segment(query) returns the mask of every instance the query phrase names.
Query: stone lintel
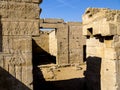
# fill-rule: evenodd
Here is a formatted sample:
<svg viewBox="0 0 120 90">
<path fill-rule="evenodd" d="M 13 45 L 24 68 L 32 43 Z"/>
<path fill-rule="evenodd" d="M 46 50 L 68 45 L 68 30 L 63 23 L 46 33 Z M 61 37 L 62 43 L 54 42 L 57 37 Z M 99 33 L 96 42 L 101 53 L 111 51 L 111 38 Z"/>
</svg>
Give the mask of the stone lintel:
<svg viewBox="0 0 120 90">
<path fill-rule="evenodd" d="M 81 26 L 83 24 L 80 22 L 67 22 L 68 25 L 77 26 Z"/>
<path fill-rule="evenodd" d="M 53 27 L 53 29 L 57 28 L 64 27 L 64 24 L 62 23 L 58 24 L 54 24 L 44 23 L 40 23 L 40 28 L 44 28 L 45 30 L 45 28 L 48 29 L 52 29 Z"/>
<path fill-rule="evenodd" d="M 115 24 L 114 23 L 104 22 L 100 23 L 102 22 L 97 22 L 95 23 L 91 23 L 83 26 L 83 35 L 87 36 L 96 35 L 107 36 L 116 35 L 117 33 L 117 28 Z"/>
<path fill-rule="evenodd" d="M 43 21 L 43 23 L 50 23 L 54 24 L 59 23 L 64 23 L 64 20 L 62 19 L 48 18 L 42 19 Z"/>
</svg>

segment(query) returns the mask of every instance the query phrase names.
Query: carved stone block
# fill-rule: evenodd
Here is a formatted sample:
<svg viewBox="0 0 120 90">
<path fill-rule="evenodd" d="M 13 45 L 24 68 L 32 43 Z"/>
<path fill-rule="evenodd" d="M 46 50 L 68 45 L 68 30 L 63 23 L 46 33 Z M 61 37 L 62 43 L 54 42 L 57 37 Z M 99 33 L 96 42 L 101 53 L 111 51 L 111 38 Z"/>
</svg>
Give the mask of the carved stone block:
<svg viewBox="0 0 120 90">
<path fill-rule="evenodd" d="M 19 36 L 20 37 L 16 36 L 3 36 L 3 52 L 6 53 L 11 53 L 9 54 L 17 53 L 15 54 L 19 53 L 17 54 L 22 53 L 32 53 L 32 45 L 31 41 L 32 43 L 31 37 L 27 36 L 29 37 Z"/>
<path fill-rule="evenodd" d="M 22 20 L 24 21 L 20 20 L 22 21 L 15 20 L 17 21 L 13 21 L 9 20 L 11 21 L 7 20 L 9 21 L 3 21 L 2 24 L 3 31 L 2 32 L 3 35 L 39 35 L 39 21 L 37 20 Z"/>
<path fill-rule="evenodd" d="M 31 88 L 33 87 L 29 84 L 32 83 L 32 40 L 30 36 L 26 37 L 28 36 L 25 37 L 21 36 L 3 36 L 3 41 L 6 40 L 8 40 L 6 44 L 8 46 L 4 46 L 4 42 L 3 45 L 4 50 L 5 48 L 4 52 L 6 50 L 8 51 L 3 53 L 9 53 L 4 55 L 4 59 L 3 66 L 6 71 L 7 71 L 17 79 L 21 81 L 23 82 L 21 83 L 23 83 L 30 88 Z"/>
<path fill-rule="evenodd" d="M 4 16 L 2 17 L 13 18 L 17 18 L 32 19 L 39 18 L 40 9 L 38 4 L 32 3 L 26 3 L 22 2 L 24 3 L 20 2 L 22 3 L 16 2 L 10 2 L 4 1 L 0 1 L 0 15 Z M 3 11 L 5 12 L 2 12 Z"/>
</svg>

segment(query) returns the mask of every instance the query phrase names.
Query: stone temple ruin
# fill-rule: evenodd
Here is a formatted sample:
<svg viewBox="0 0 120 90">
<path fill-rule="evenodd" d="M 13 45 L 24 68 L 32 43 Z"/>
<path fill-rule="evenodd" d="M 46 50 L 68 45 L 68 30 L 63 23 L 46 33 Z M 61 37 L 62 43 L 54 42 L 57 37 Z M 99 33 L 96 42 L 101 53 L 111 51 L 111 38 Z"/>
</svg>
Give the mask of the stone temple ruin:
<svg viewBox="0 0 120 90">
<path fill-rule="evenodd" d="M 120 90 L 120 81 L 119 77 L 120 74 L 119 57 L 120 27 L 120 10 L 112 10 L 104 8 L 88 8 L 85 12 L 82 17 L 83 21 L 82 23 L 78 22 L 65 22 L 61 19 L 40 19 L 39 15 L 41 11 L 39 5 L 43 0 L 0 0 L 0 90 L 38 90 L 39 85 L 38 82 L 39 77 L 35 74 L 39 71 L 37 66 L 43 64 L 54 63 L 57 65 L 64 65 L 83 64 L 85 61 L 88 67 L 84 73 L 85 76 L 84 81 L 85 90 Z M 49 32 L 42 31 L 39 29 L 54 29 Z"/>
<path fill-rule="evenodd" d="M 59 64 L 70 64 L 81 63 L 81 64 L 83 63 L 85 58 L 83 57 L 85 57 L 84 52 L 85 54 L 85 38 L 82 34 L 82 24 L 78 22 L 70 22 L 66 23 L 61 19 L 41 19 L 40 22 L 41 20 L 40 25 L 40 27 L 46 29 L 54 29 L 53 31 L 49 32 L 49 38 L 47 38 L 49 43 L 48 42 L 48 47 L 46 47 L 46 51 L 52 55 L 56 57 L 56 63 Z M 46 44 L 46 41 L 44 37 L 42 41 L 43 42 L 45 41 Z M 47 50 L 49 47 L 49 51 Z M 44 48 L 46 45 L 45 43 Z"/>
<path fill-rule="evenodd" d="M 100 9 L 96 8 L 88 8 L 84 14 L 82 20 L 83 18 L 83 36 L 84 34 L 87 38 L 86 40 L 87 52 L 86 50 L 87 56 L 87 69 L 85 74 L 88 88 L 94 88 L 90 90 L 120 90 L 120 70 L 119 51 L 120 43 L 119 45 L 120 39 L 120 35 L 119 37 L 120 31 L 120 11 L 118 10 L 112 10 L 104 8 Z M 96 84 L 96 88 L 95 86 Z"/>
<path fill-rule="evenodd" d="M 40 11 L 39 4 L 41 1 L 42 0 L 0 0 L 0 52 L 1 50 L 0 57 L 0 90 L 29 90 L 33 89 L 33 76 L 32 72 L 33 68 L 32 57 L 32 37 L 39 35 L 39 23 L 40 25 L 39 19 L 39 15 Z"/>
</svg>

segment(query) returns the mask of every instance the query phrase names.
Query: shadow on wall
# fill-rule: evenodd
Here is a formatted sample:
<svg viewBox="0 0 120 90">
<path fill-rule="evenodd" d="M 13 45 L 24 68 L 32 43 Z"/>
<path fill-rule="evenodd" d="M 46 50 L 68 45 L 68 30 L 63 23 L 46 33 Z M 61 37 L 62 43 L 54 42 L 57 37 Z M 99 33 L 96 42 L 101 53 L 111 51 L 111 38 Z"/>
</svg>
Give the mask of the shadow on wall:
<svg viewBox="0 0 120 90">
<path fill-rule="evenodd" d="M 101 58 L 97 57 L 87 57 L 89 58 L 84 57 L 84 59 L 87 63 L 87 70 L 84 72 L 85 78 L 77 78 L 77 79 L 75 78 L 67 80 L 51 81 L 45 81 L 44 77 L 41 71 L 37 66 L 43 64 L 54 63 L 52 62 L 51 61 L 50 54 L 45 51 L 40 47 L 38 46 L 34 40 L 33 41 L 33 82 L 34 90 L 47 90 L 51 89 L 54 90 L 101 90 L 101 84 L 100 86 L 101 80 L 100 81 L 101 74 L 100 76 L 101 64 Z M 85 50 L 86 52 L 86 46 L 84 46 L 84 55 L 86 56 Z M 45 55 L 46 58 L 47 56 L 48 61 L 42 57 Z M 54 60 L 53 60 L 54 62 L 56 61 Z"/>
<path fill-rule="evenodd" d="M 38 69 L 38 65 L 50 64 L 51 63 L 56 63 L 56 58 L 53 56 L 52 56 L 47 52 L 40 47 L 39 47 L 35 41 L 36 40 L 32 40 L 32 45 L 33 53 L 32 51 L 33 57 L 33 62 L 32 60 L 33 64 L 33 90 L 48 90 L 52 88 L 53 88 L 53 86 L 47 83 L 44 78 L 43 74 L 40 69 L 39 67 Z M 57 90 L 56 88 L 55 90 Z"/>
<path fill-rule="evenodd" d="M 56 61 L 56 57 L 51 55 L 49 54 L 51 53 L 49 53 L 44 50 L 39 46 L 37 44 L 35 41 L 36 40 L 32 40 L 33 56 L 33 63 L 34 67 L 36 64 L 36 66 L 39 65 L 49 64 L 54 63 L 55 65 Z"/>
<path fill-rule="evenodd" d="M 2 17 L 0 15 L 0 52 L 2 52 L 2 26 L 1 19 Z"/>
<path fill-rule="evenodd" d="M 36 67 L 34 67 L 34 73 L 33 71 L 34 79 L 34 90 L 51 90 L 49 89 L 54 90 L 101 90 L 101 87 L 100 82 L 101 84 L 100 76 L 101 62 L 101 58 L 97 57 L 88 57 L 86 61 L 87 61 L 87 69 L 84 74 L 86 76 L 83 78 L 75 78 L 66 80 L 50 81 L 45 81 L 45 80 L 41 71 L 40 68 Z"/>
<path fill-rule="evenodd" d="M 0 90 L 32 90 L 30 89 L 24 84 L 14 77 L 7 71 L 5 70 L 1 67 L 0 68 Z"/>
<path fill-rule="evenodd" d="M 86 86 L 86 90 L 101 90 L 101 82 L 100 78 L 101 78 L 100 72 L 101 68 L 101 61 L 102 63 L 101 58 L 97 57 L 89 57 L 86 59 L 87 63 L 87 68 L 85 72 L 84 71 Z"/>
<path fill-rule="evenodd" d="M 84 73 L 85 77 L 83 78 L 77 78 L 66 80 L 54 81 L 50 81 L 47 83 L 52 83 L 52 85 L 54 85 L 58 88 L 56 89 L 52 89 L 55 90 L 101 90 L 101 84 L 100 86 L 101 82 L 101 79 L 100 81 L 101 75 L 100 76 L 101 66 L 101 58 L 97 57 L 88 57 L 86 60 L 87 64 L 87 68 L 85 72 Z"/>
<path fill-rule="evenodd" d="M 33 66 L 33 90 L 48 90 L 47 87 L 47 85 L 42 73 L 40 69 L 41 68 L 36 67 L 38 66 Z"/>
</svg>

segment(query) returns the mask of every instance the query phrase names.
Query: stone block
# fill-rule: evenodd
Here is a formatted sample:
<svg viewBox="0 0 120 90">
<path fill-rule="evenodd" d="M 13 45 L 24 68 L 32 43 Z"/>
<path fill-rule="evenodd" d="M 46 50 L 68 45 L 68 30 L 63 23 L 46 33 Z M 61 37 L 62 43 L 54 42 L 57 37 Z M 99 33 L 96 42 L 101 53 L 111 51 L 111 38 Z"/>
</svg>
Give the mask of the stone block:
<svg viewBox="0 0 120 90">
<path fill-rule="evenodd" d="M 56 19 L 52 18 L 54 19 L 50 18 L 46 19 L 48 18 L 44 19 L 44 23 L 55 24 L 60 23 L 64 23 L 64 20 L 60 19 Z"/>
<path fill-rule="evenodd" d="M 38 4 L 42 2 L 42 0 L 32 0 L 33 4 L 34 3 L 37 3 Z M 30 1 L 31 1 L 31 0 L 30 0 Z"/>
<path fill-rule="evenodd" d="M 88 55 L 93 56 L 97 56 L 97 52 L 96 54 L 97 50 L 95 47 L 87 47 L 86 51 L 87 53 L 87 57 Z"/>
<path fill-rule="evenodd" d="M 82 23 L 80 22 L 68 22 L 66 23 L 70 26 L 75 26 L 82 27 Z"/>
<path fill-rule="evenodd" d="M 44 19 L 40 19 L 40 23 L 44 23 Z"/>
<path fill-rule="evenodd" d="M 78 49 L 70 49 L 69 57 L 70 55 L 69 60 L 70 58 L 69 62 L 72 64 L 73 63 L 83 63 L 83 58 L 82 54 L 83 56 L 82 50 Z M 81 54 L 80 55 L 80 53 L 81 53 Z"/>
<path fill-rule="evenodd" d="M 108 59 L 104 59 L 103 58 L 102 63 L 101 67 L 102 65 L 101 70 L 102 79 L 104 79 L 109 78 L 109 79 L 106 80 L 110 80 L 111 77 L 113 79 L 117 78 L 116 77 L 117 72 L 116 74 L 116 68 L 115 68 L 117 63 L 116 62 L 118 61 Z"/>
<path fill-rule="evenodd" d="M 3 63 L 4 65 L 3 60 L 3 54 L 2 56 L 0 52 L 0 67 L 3 67 Z"/>
<path fill-rule="evenodd" d="M 111 90 L 116 90 L 117 86 L 117 84 L 116 86 L 117 83 L 116 79 L 117 81 L 117 76 L 116 65 L 116 61 L 114 60 L 103 59 L 102 61 L 101 72 L 101 88 L 104 90 L 108 90 L 106 89 Z"/>
<path fill-rule="evenodd" d="M 114 48 L 104 48 L 104 58 L 106 59 L 113 60 L 117 60 L 117 54 Z"/>
<path fill-rule="evenodd" d="M 114 46 L 114 41 L 112 40 L 104 40 L 104 44 L 106 48 L 113 48 Z"/>
<path fill-rule="evenodd" d="M 13 21 L 11 19 L 9 20 L 4 20 L 6 19 L 2 20 L 2 29 L 3 27 L 2 34 L 5 35 L 39 35 L 39 20 L 22 20 L 24 21 L 20 20 L 22 21 L 17 20 Z"/>
<path fill-rule="evenodd" d="M 120 35 L 120 24 L 117 24 L 117 34 Z"/>
<path fill-rule="evenodd" d="M 27 19 L 25 18 L 29 19 L 32 19 L 39 18 L 39 15 L 40 9 L 38 5 L 39 4 L 31 3 L 17 2 L 10 2 L 4 1 L 0 1 L 0 8 L 1 6 L 0 11 L 6 11 L 4 12 L 0 12 L 3 17 L 12 18 L 22 18 Z"/>
<path fill-rule="evenodd" d="M 83 35 L 87 36 L 91 36 L 93 34 L 88 30 L 88 26 L 84 25 L 83 28 Z M 90 28 L 90 27 L 89 26 L 89 28 Z"/>
<path fill-rule="evenodd" d="M 56 31 L 55 30 L 50 33 L 49 34 L 49 51 L 51 55 L 56 56 L 57 56 L 57 40 Z"/>
<path fill-rule="evenodd" d="M 68 58 L 68 53 L 58 53 L 57 60 L 58 62 L 57 63 L 61 65 L 62 64 L 68 64 L 69 63 Z"/>
<path fill-rule="evenodd" d="M 112 79 L 109 79 L 109 80 L 104 80 L 101 82 L 101 90 L 119 90 L 117 85 L 116 82 L 110 82 L 110 80 L 112 80 Z M 114 78 L 113 78 L 114 79 Z"/>
<path fill-rule="evenodd" d="M 102 23 L 104 24 L 100 25 L 100 31 L 102 36 L 107 36 L 116 35 L 117 33 L 117 28 L 114 24 L 110 23 Z"/>
<path fill-rule="evenodd" d="M 3 36 L 3 47 L 2 45 L 3 49 L 3 52 L 6 53 L 12 53 L 10 54 L 15 53 L 32 53 L 32 44 L 31 37 L 27 36 L 29 37 L 26 37 L 22 36 L 24 37 L 20 36 L 19 37 L 17 36 Z"/>
<path fill-rule="evenodd" d="M 92 47 L 100 46 L 98 45 L 100 44 L 99 39 L 93 38 L 89 38 L 91 39 L 86 39 L 86 42 L 87 46 Z"/>
</svg>

